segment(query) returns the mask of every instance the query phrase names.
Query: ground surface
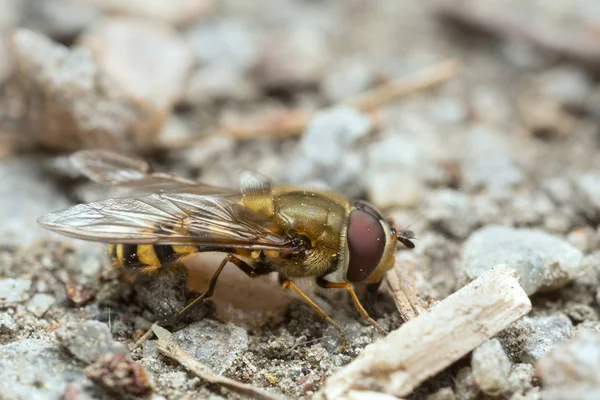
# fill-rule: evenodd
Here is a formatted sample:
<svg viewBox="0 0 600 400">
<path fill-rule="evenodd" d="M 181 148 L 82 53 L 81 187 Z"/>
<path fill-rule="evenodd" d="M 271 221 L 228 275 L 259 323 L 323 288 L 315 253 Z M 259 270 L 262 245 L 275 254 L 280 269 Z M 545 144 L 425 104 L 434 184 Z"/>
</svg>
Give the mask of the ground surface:
<svg viewBox="0 0 600 400">
<path fill-rule="evenodd" d="M 482 351 L 506 363 L 505 374 L 485 365 L 486 356 L 468 356 L 421 386 L 409 397 L 413 399 L 539 398 L 545 370 L 533 368 L 548 352 L 580 331 L 599 331 L 600 217 L 600 88 L 594 75 L 599 64 L 581 62 L 581 57 L 539 51 L 529 38 L 493 28 L 494 36 L 456 26 L 436 13 L 436 8 L 412 1 L 261 1 L 189 2 L 190 9 L 176 11 L 158 1 L 123 9 L 109 1 L 18 1 L 0 0 L 0 55 L 0 104 L 1 161 L 0 175 L 0 373 L 1 399 L 100 398 L 109 394 L 82 374 L 86 366 L 98 372 L 97 357 L 132 345 L 162 311 L 178 307 L 184 300 L 177 277 L 166 275 L 164 284 L 142 288 L 113 271 L 103 245 L 72 240 L 44 232 L 34 224 L 38 216 L 73 204 L 123 194 L 84 182 L 63 157 L 72 149 L 101 145 L 144 155 L 160 170 L 235 188 L 241 170 L 255 170 L 280 181 L 326 184 L 352 197 L 365 198 L 417 233 L 416 250 L 402 253 L 397 268 L 412 264 L 417 287 L 424 297 L 441 300 L 496 264 L 505 263 L 515 268 L 534 305 L 532 313 L 502 333 Z M 194 322 L 176 333 L 176 343 L 220 374 L 288 396 L 310 398 L 331 374 L 352 360 L 378 335 L 361 321 L 344 293 L 325 294 L 322 303 L 351 336 L 347 350 L 340 353 L 336 331 L 305 305 L 281 294 L 278 287 L 268 282 L 252 283 L 233 273 L 217 292 L 215 304 L 198 311 Z M 600 11 L 594 2 L 489 2 L 483 10 L 549 33 L 572 32 L 574 43 L 599 37 Z M 436 88 L 412 94 L 365 113 L 348 108 L 330 108 L 370 88 L 424 69 L 450 58 L 460 61 L 461 73 Z M 229 398 L 231 393 L 207 384 L 159 354 L 150 340 L 130 353 L 153 381 L 153 398 Z M 385 286 L 380 294 L 381 324 L 390 331 L 403 323 Z M 297 113 L 313 116 L 290 133 L 273 127 L 292 123 Z M 192 269 L 208 270 L 215 261 L 191 260 Z M 592 375 L 585 384 L 598 391 L 600 377 Z M 202 287 L 207 272 L 198 272 L 193 287 Z M 576 386 L 579 379 L 570 375 L 563 381 Z M 258 123 L 256 131 L 238 133 Z M 489 385 L 490 373 L 500 381 Z M 489 228 L 499 224 L 515 229 Z"/>
</svg>

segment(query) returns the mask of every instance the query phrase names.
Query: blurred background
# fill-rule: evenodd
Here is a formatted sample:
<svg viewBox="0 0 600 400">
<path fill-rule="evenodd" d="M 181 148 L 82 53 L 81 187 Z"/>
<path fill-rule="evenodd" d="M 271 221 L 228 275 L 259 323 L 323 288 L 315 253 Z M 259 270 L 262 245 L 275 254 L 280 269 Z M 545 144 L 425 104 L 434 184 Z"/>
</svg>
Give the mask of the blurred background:
<svg viewBox="0 0 600 400">
<path fill-rule="evenodd" d="M 414 253 L 401 252 L 402 261 L 415 266 L 416 283 L 423 296 L 442 299 L 481 272 L 477 257 L 509 242 L 517 257 L 543 241 L 548 257 L 566 268 L 557 282 L 530 277 L 528 293 L 566 283 L 581 264 L 592 265 L 595 271 L 567 302 L 575 299 L 592 311 L 580 321 L 599 321 L 597 300 L 600 208 L 600 85 L 600 2 L 592 0 L 518 1 L 441 0 L 422 2 L 407 0 L 251 0 L 0 0 L 0 243 L 5 259 L 0 276 L 16 276 L 27 271 L 13 251 L 26 249 L 38 261 L 56 254 L 51 246 L 32 253 L 31 246 L 50 235 L 36 226 L 37 216 L 80 202 L 110 197 L 117 192 L 85 182 L 69 164 L 67 156 L 77 149 L 102 147 L 148 159 L 156 169 L 218 185 L 236 187 L 240 172 L 251 169 L 283 182 L 323 184 L 354 198 L 366 199 L 394 218 L 399 227 L 410 227 L 419 239 Z M 462 249 L 475 230 L 493 224 L 540 230 L 542 238 L 512 230 L 496 231 Z M 78 255 L 78 265 L 97 264 L 100 250 Z"/>
<path fill-rule="evenodd" d="M 123 2 L 111 0 L 1 0 L 0 5 L 0 152 L 1 228 L 6 241 L 19 243 L 40 237 L 34 217 L 72 203 L 109 197 L 111 192 L 86 183 L 71 185 L 78 178 L 64 156 L 77 149 L 103 147 L 149 159 L 157 169 L 223 186 L 236 186 L 240 171 L 250 169 L 284 182 L 325 184 L 352 197 L 366 199 L 395 217 L 400 226 L 414 225 L 422 249 L 454 254 L 457 244 L 478 227 L 492 223 L 540 227 L 552 233 L 567 234 L 574 228 L 594 229 L 600 217 L 600 175 L 596 174 L 600 93 L 595 74 L 600 71 L 600 5 L 593 1 L 524 2 L 445 0 L 423 4 L 410 1 L 364 1 L 289 0 L 281 1 L 152 0 Z M 447 281 L 455 275 L 445 255 L 438 254 L 445 264 L 428 282 L 434 287 L 439 285 L 444 295 L 454 288 Z"/>
</svg>

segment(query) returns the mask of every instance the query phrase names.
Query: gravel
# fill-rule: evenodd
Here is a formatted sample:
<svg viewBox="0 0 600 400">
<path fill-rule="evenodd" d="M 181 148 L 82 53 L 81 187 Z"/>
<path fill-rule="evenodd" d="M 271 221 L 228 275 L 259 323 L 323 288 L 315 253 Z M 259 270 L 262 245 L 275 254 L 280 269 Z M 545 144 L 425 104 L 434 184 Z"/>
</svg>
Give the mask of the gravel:
<svg viewBox="0 0 600 400">
<path fill-rule="evenodd" d="M 172 340 L 179 345 L 188 353 L 198 360 L 206 364 L 215 372 L 220 374 L 227 370 L 248 349 L 249 341 L 247 333 L 245 330 L 232 324 L 224 324 L 211 320 L 204 320 L 189 325 L 183 329 L 175 333 Z"/>
<path fill-rule="evenodd" d="M 498 396 L 507 391 L 509 376 L 511 369 L 511 364 L 498 339 L 494 338 L 486 342 L 473 351 L 471 365 L 474 381 L 483 393 L 493 396 Z"/>
<path fill-rule="evenodd" d="M 588 266 L 582 263 L 583 257 L 581 252 L 566 242 L 541 230 L 519 229 L 497 226 L 488 226 L 473 233 L 463 247 L 462 258 L 463 276 L 470 280 L 474 279 L 497 264 L 505 264 L 515 269 L 520 277 L 520 283 L 528 294 L 532 294 L 541 289 L 547 289 L 563 286 L 574 278 L 584 273 Z"/>
<path fill-rule="evenodd" d="M 37 339 L 27 339 L 0 346 L 0 385 L 3 389 L 2 398 L 9 400 L 45 400 L 51 398 L 59 398 L 67 386 L 76 382 L 83 383 L 84 379 L 82 370 L 65 354 L 50 343 Z"/>
<path fill-rule="evenodd" d="M 573 334 L 573 325 L 570 319 L 565 315 L 561 313 L 557 313 L 547 316 L 525 317 L 515 323 L 502 335 L 500 339 L 502 343 L 509 351 L 513 358 L 523 363 L 533 364 L 544 356 L 547 352 L 560 343 L 570 338 Z"/>
<path fill-rule="evenodd" d="M 38 317 L 42 317 L 50 308 L 57 300 L 51 295 L 43 293 L 37 293 L 29 300 L 26 306 L 27 310 L 34 314 L 34 315 Z"/>
<path fill-rule="evenodd" d="M 30 280 L 20 279 L 16 279 L 8 278 L 0 280 L 0 304 L 4 306 L 9 305 L 14 303 L 18 303 L 26 301 L 30 298 L 30 291 L 32 283 Z"/>
<path fill-rule="evenodd" d="M 124 344 L 114 341 L 108 326 L 102 322 L 96 321 L 72 321 L 66 323 L 54 332 L 59 342 L 68 352 L 79 360 L 87 364 L 98 361 L 101 356 L 108 354 L 128 354 L 128 349 Z"/>
<path fill-rule="evenodd" d="M 35 220 L 44 213 L 68 207 L 72 202 L 130 195 L 130 188 L 108 188 L 84 181 L 65 161 L 72 150 L 103 146 L 146 158 L 155 169 L 235 189 L 241 172 L 250 169 L 285 182 L 333 188 L 350 197 L 371 202 L 400 227 L 416 232 L 415 251 L 398 253 L 398 266 L 408 268 L 423 299 L 441 300 L 498 263 L 515 268 L 533 304 L 531 314 L 416 389 L 407 399 L 457 399 L 506 398 L 517 400 L 598 396 L 593 355 L 598 345 L 588 330 L 600 331 L 600 182 L 597 157 L 600 84 L 571 54 L 593 28 L 598 7 L 590 1 L 522 2 L 472 2 L 473 10 L 531 23 L 521 32 L 550 32 L 545 44 L 563 44 L 570 51 L 565 60 L 540 52 L 521 36 L 491 41 L 487 36 L 452 29 L 431 10 L 443 2 L 458 10 L 465 1 L 445 0 L 431 7 L 411 0 L 358 2 L 296 1 L 135 0 L 126 2 L 110 0 L 0 0 L 0 293 L 0 384 L 7 399 L 89 399 L 153 392 L 149 399 L 234 398 L 222 387 L 206 384 L 181 366 L 158 354 L 154 340 L 128 351 L 156 320 L 162 323 L 188 352 L 224 376 L 293 398 L 312 399 L 327 379 L 378 338 L 371 327 L 363 324 L 344 290 L 307 291 L 349 334 L 347 352 L 339 352 L 337 331 L 288 291 L 282 291 L 275 276 L 252 280 L 235 268 L 225 267 L 212 299 L 178 324 L 171 317 L 205 287 L 222 254 L 208 254 L 187 259 L 188 275 L 169 274 L 135 277 L 110 267 L 105 245 L 74 240 L 40 229 Z M 451 56 L 461 61 L 460 74 L 432 89 L 412 91 L 366 113 L 344 105 L 355 96 L 427 68 Z M 385 283 L 379 292 L 376 320 L 389 331 L 403 324 Z M 382 398 L 379 393 L 353 393 L 356 398 Z M 230 132 L 256 132 L 241 139 Z"/>
<path fill-rule="evenodd" d="M 553 349 L 536 363 L 536 375 L 541 379 L 544 389 L 542 393 L 544 399 L 559 399 L 563 398 L 584 399 L 592 399 L 600 396 L 600 333 L 587 329 L 581 329 L 575 337 Z"/>
</svg>

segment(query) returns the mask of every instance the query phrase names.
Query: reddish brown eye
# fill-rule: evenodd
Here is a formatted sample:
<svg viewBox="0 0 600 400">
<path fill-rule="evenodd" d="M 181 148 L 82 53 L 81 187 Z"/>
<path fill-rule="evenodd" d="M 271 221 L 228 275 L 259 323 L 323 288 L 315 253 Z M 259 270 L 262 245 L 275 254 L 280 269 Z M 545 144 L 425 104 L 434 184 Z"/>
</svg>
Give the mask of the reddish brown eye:
<svg viewBox="0 0 600 400">
<path fill-rule="evenodd" d="M 347 280 L 351 282 L 358 282 L 366 279 L 377 267 L 384 251 L 386 238 L 384 230 L 380 222 L 376 217 L 369 213 L 360 209 L 356 209 L 350 213 L 349 219 L 348 232 L 349 262 L 347 273 Z"/>
</svg>

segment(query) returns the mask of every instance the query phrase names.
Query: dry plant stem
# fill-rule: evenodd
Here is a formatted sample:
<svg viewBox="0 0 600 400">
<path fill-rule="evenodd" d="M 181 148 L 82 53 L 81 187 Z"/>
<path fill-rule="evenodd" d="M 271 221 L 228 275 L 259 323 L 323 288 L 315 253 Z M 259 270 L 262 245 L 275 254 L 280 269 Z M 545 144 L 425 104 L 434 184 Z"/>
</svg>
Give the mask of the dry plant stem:
<svg viewBox="0 0 600 400">
<path fill-rule="evenodd" d="M 387 103 L 416 92 L 422 91 L 442 83 L 456 76 L 461 71 L 461 64 L 458 60 L 450 59 L 412 74 L 376 87 L 357 96 L 346 100 L 342 103 L 366 112 L 374 110 L 379 107 Z"/>
<path fill-rule="evenodd" d="M 329 378 L 320 392 L 321 398 L 330 399 L 342 398 L 353 390 L 375 390 L 398 396 L 405 396 L 426 379 L 434 375 L 465 355 L 489 338 L 501 331 L 531 310 L 530 300 L 519 284 L 514 272 L 504 266 L 497 266 L 436 305 L 433 309 L 409 321 L 383 339 L 368 346 L 357 359 Z"/>
<path fill-rule="evenodd" d="M 368 113 L 376 126 L 378 121 L 377 109 L 385 104 L 419 91 L 422 91 L 442 83 L 457 75 L 460 71 L 462 65 L 456 60 L 447 60 L 411 75 L 383 84 L 341 103 Z M 227 125 L 222 129 L 223 133 L 238 139 L 275 138 L 279 139 L 297 136 L 301 134 L 312 117 L 312 113 L 299 110 L 283 110 Z"/>
<path fill-rule="evenodd" d="M 397 265 L 391 270 L 387 272 L 386 279 L 397 308 L 404 321 L 408 321 L 416 317 L 427 310 L 427 304 L 420 296 L 414 284 L 413 269 L 414 271 L 414 263 L 404 263 L 401 265 Z"/>
<path fill-rule="evenodd" d="M 234 380 L 215 374 L 210 368 L 192 357 L 176 344 L 170 340 L 170 333 L 165 329 L 158 326 L 154 325 L 152 329 L 159 339 L 156 342 L 158 351 L 164 355 L 178 362 L 187 369 L 201 379 L 211 383 L 219 385 L 248 399 L 267 400 L 279 400 L 284 399 L 284 397 L 273 394 L 259 388 L 249 385 L 243 384 Z"/>
<path fill-rule="evenodd" d="M 437 0 L 434 4 L 437 12 L 444 17 L 475 29 L 501 37 L 515 39 L 529 43 L 542 50 L 577 63 L 595 72 L 600 72 L 600 42 L 594 39 L 592 35 L 585 35 L 585 32 L 578 33 L 568 32 L 558 29 L 544 29 L 528 23 L 529 19 L 520 18 L 507 12 L 503 14 L 490 9 L 490 11 L 485 9 L 486 2 L 447 0 Z"/>
</svg>

